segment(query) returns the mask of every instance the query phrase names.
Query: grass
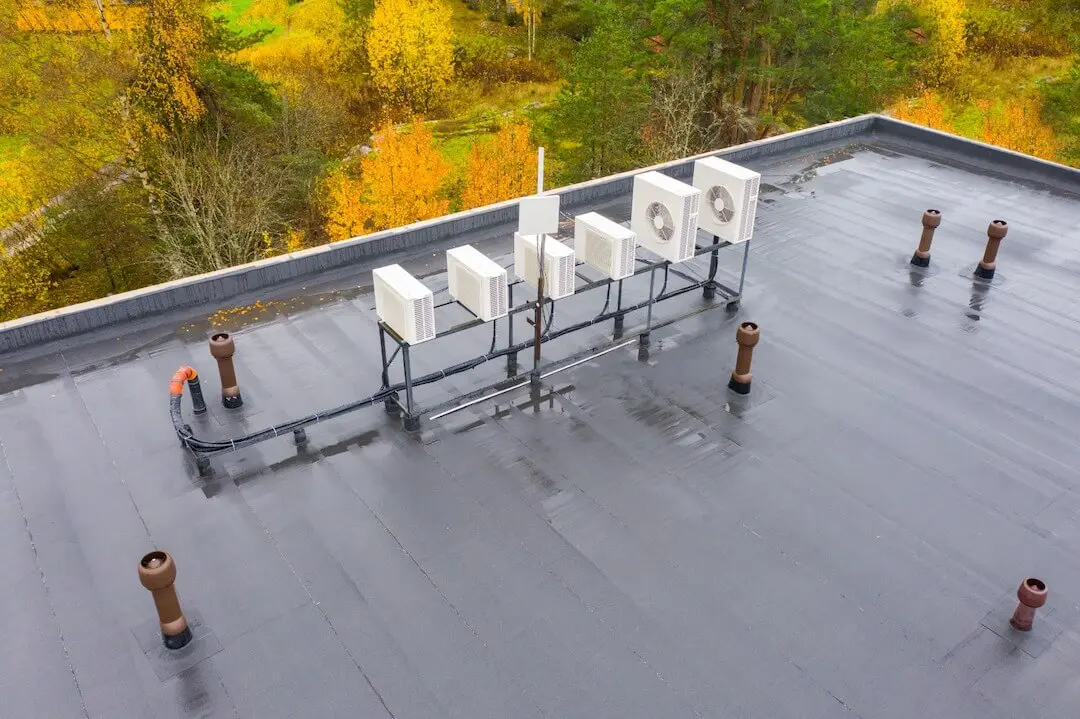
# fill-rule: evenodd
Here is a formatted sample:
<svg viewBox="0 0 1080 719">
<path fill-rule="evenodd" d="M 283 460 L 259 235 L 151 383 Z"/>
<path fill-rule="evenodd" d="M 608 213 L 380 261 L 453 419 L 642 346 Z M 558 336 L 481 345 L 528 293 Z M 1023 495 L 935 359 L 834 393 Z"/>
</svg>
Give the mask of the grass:
<svg viewBox="0 0 1080 719">
<path fill-rule="evenodd" d="M 282 30 L 281 26 L 267 19 L 255 19 L 250 16 L 250 12 L 254 0 L 222 0 L 214 5 L 214 13 L 226 20 L 230 28 L 237 31 L 248 32 L 266 30 L 272 31 L 268 38 L 278 33 Z"/>
<path fill-rule="evenodd" d="M 1008 99 L 1019 95 L 1028 96 L 1038 93 L 1040 83 L 1060 76 L 1068 72 L 1073 62 L 1073 56 L 1053 57 L 1016 58 L 1007 62 L 1000 68 L 994 68 L 992 61 L 986 59 L 972 60 L 967 74 L 970 79 L 973 97 L 989 99 Z"/>
<path fill-rule="evenodd" d="M 15 157 L 20 152 L 26 141 L 25 136 L 19 135 L 0 135 L 0 164 Z"/>
</svg>

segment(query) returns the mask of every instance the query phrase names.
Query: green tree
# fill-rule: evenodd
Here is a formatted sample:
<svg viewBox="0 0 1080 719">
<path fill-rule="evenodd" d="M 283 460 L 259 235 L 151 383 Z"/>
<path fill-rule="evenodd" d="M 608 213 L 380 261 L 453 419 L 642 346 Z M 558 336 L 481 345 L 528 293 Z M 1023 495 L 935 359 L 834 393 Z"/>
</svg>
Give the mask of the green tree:
<svg viewBox="0 0 1080 719">
<path fill-rule="evenodd" d="M 1064 145 L 1061 154 L 1063 160 L 1075 165 L 1080 165 L 1080 60 L 1075 60 L 1070 71 L 1065 76 L 1043 86 L 1044 115 L 1060 136 Z"/>
<path fill-rule="evenodd" d="M 553 133 L 559 155 L 565 165 L 566 179 L 573 181 L 606 175 L 633 167 L 642 155 L 642 134 L 648 103 L 648 88 L 638 67 L 641 58 L 637 38 L 613 6 L 601 9 L 600 20 L 593 33 L 577 47 L 566 75 L 566 84 L 557 97 L 552 119 Z"/>
<path fill-rule="evenodd" d="M 805 121 L 804 112 L 815 120 L 832 118 L 881 106 L 881 100 L 894 91 L 895 78 L 904 76 L 910 44 L 904 33 L 906 21 L 900 8 L 875 17 L 870 3 L 860 0 L 759 0 L 749 3 L 738 0 L 645 0 L 643 7 L 650 35 L 657 36 L 665 55 L 684 65 L 702 65 L 713 79 L 712 111 L 722 125 L 721 140 L 726 144 L 759 138 Z"/>
</svg>

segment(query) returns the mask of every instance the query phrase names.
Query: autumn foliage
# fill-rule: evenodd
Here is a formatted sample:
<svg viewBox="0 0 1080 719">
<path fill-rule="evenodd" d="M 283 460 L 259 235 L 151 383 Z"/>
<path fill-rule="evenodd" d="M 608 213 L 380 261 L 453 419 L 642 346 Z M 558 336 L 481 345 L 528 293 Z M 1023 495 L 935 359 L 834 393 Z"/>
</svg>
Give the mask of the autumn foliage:
<svg viewBox="0 0 1080 719">
<path fill-rule="evenodd" d="M 461 197 L 463 208 L 472 208 L 532 194 L 536 186 L 536 149 L 530 141 L 531 127 L 527 122 L 504 125 L 492 140 L 476 143 L 466 158 L 466 178 Z"/>
<path fill-rule="evenodd" d="M 428 112 L 447 94 L 453 74 L 453 57 L 451 11 L 441 0 L 377 0 L 366 38 L 366 49 L 373 85 L 389 106 L 399 112 Z"/>
<path fill-rule="evenodd" d="M 976 129 L 966 128 L 967 132 L 961 132 L 940 95 L 931 91 L 926 91 L 918 98 L 903 102 L 893 108 L 891 114 L 896 118 L 935 129 L 956 134 L 965 134 L 972 138 L 1004 148 L 1050 160 L 1058 160 L 1062 149 L 1062 144 L 1051 128 L 1042 121 L 1042 103 L 1032 98 L 1020 98 L 998 103 L 983 100 L 974 103 L 979 115 Z"/>
<path fill-rule="evenodd" d="M 128 92 L 128 99 L 136 112 L 139 129 L 155 137 L 163 138 L 167 130 L 193 122 L 204 114 L 205 108 L 196 91 L 197 63 L 205 44 L 207 27 L 203 12 L 204 0 L 149 0 L 146 6 L 146 20 L 137 43 L 138 66 L 135 78 Z"/>
<path fill-rule="evenodd" d="M 1042 108 L 1039 101 L 1031 99 L 1009 100 L 1000 107 L 985 107 L 986 112 L 982 139 L 986 142 L 1019 152 L 1051 160 L 1057 160 L 1062 147 L 1052 129 L 1040 120 Z"/>
<path fill-rule="evenodd" d="M 340 240 L 372 231 L 396 227 L 446 214 L 450 200 L 441 192 L 449 174 L 449 167 L 435 147 L 432 132 L 420 119 L 414 119 L 406 133 L 386 122 L 377 132 L 374 150 L 360 160 L 358 178 L 344 169 L 335 172 L 327 181 L 327 232 L 332 240 Z"/>
<path fill-rule="evenodd" d="M 920 97 L 902 103 L 893 109 L 892 114 L 898 119 L 943 131 L 953 132 L 952 124 L 946 119 L 946 109 L 939 95 L 932 91 L 926 91 Z"/>
</svg>

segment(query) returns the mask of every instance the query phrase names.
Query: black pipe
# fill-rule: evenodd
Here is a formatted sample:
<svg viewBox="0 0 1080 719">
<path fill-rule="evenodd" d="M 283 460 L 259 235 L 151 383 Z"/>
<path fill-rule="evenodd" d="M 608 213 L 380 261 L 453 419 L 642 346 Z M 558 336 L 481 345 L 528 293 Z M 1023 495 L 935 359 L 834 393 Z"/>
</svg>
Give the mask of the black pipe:
<svg viewBox="0 0 1080 719">
<path fill-rule="evenodd" d="M 369 397 L 299 419 L 279 424 L 242 437 L 219 441 L 202 440 L 194 436 L 190 427 L 183 422 L 181 407 L 181 395 L 170 395 L 170 414 L 174 428 L 182 444 L 197 454 L 212 454 L 246 447 L 277 436 L 290 433 L 309 425 L 337 417 L 380 402 L 406 388 L 405 382 L 390 386 L 385 386 Z M 555 331 L 550 331 L 551 316 L 548 321 L 548 330 L 541 338 L 541 343 L 548 341 L 613 318 L 619 318 L 645 307 L 652 303 L 673 298 L 701 288 L 709 281 L 705 280 L 666 293 L 662 290 L 657 296 L 628 307 L 618 309 Z M 413 380 L 411 384 L 415 388 L 473 369 L 493 359 L 514 354 L 533 347 L 537 340 L 532 339 L 462 362 Z"/>
</svg>

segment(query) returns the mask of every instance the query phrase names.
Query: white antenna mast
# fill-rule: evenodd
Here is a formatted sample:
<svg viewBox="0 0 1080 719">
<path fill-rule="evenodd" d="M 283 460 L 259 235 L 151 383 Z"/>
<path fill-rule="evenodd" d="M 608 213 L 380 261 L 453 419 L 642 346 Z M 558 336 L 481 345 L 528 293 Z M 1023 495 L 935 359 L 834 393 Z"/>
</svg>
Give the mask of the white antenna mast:
<svg viewBox="0 0 1080 719">
<path fill-rule="evenodd" d="M 537 244 L 539 272 L 537 290 L 537 302 L 534 314 L 534 365 L 532 374 L 530 379 L 533 386 L 539 386 L 540 379 L 539 372 L 539 367 L 541 359 L 541 353 L 543 305 L 543 297 L 545 278 L 545 267 L 546 233 L 541 233 Z M 537 158 L 537 195 L 541 195 L 543 191 L 544 179 L 544 147 L 538 147 Z"/>
</svg>

